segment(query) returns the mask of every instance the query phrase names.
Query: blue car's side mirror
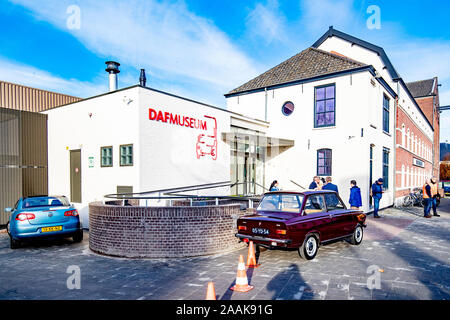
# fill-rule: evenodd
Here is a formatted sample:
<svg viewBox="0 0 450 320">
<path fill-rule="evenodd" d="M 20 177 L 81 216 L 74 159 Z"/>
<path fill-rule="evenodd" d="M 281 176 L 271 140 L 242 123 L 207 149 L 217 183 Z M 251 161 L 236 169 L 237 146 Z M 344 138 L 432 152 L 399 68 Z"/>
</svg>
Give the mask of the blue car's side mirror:
<svg viewBox="0 0 450 320">
<path fill-rule="evenodd" d="M 8 207 L 3 210 L 7 213 L 11 213 L 12 212 L 12 208 Z"/>
</svg>

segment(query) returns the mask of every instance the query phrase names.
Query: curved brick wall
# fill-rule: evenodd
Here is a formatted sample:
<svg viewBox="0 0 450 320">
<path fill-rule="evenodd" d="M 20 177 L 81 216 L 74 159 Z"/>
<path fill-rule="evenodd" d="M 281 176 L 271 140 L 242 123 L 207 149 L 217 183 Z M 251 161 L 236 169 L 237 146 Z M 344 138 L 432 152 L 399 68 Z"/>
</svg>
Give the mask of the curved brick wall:
<svg viewBox="0 0 450 320">
<path fill-rule="evenodd" d="M 237 218 L 244 214 L 239 205 L 227 205 L 196 207 L 141 207 L 106 205 L 99 202 L 89 204 L 89 221 L 90 225 L 89 238 L 90 249 L 101 254 L 124 257 L 161 258 L 173 258 L 197 256 L 215 254 L 242 248 L 243 244 L 239 244 L 235 235 Z"/>
</svg>

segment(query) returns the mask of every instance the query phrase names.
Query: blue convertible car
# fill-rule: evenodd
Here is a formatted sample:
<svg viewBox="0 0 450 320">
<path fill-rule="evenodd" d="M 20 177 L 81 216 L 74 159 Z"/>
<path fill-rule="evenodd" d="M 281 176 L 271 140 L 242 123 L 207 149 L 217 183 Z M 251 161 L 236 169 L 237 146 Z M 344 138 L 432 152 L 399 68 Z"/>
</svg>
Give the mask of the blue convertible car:
<svg viewBox="0 0 450 320">
<path fill-rule="evenodd" d="M 4 211 L 10 215 L 7 225 L 7 231 L 10 237 L 10 247 L 14 249 L 19 247 L 21 242 L 28 239 L 66 237 L 73 237 L 73 242 L 81 242 L 83 238 L 83 231 L 78 212 L 65 196 L 37 196 L 22 198 L 18 200 L 14 208 L 6 208 Z"/>
</svg>

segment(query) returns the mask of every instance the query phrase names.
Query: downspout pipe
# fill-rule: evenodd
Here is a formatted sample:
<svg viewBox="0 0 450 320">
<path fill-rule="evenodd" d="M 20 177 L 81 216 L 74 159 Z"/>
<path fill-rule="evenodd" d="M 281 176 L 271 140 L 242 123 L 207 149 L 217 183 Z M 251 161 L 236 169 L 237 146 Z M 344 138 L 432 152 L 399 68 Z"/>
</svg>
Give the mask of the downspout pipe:
<svg viewBox="0 0 450 320">
<path fill-rule="evenodd" d="M 393 186 L 393 193 L 394 205 L 395 207 L 396 199 L 396 193 L 397 185 L 396 187 L 397 179 L 397 175 L 396 171 L 397 163 L 397 142 L 396 135 L 397 137 L 398 117 L 398 104 L 400 93 L 400 85 L 398 81 L 397 83 L 397 97 L 395 98 L 394 107 L 394 115 L 395 119 L 394 123 L 394 127 L 393 138 L 394 144 L 393 163 L 394 161 L 393 169 L 394 173 Z"/>
<path fill-rule="evenodd" d="M 265 90 L 265 120 L 267 123 L 268 119 L 268 108 L 267 110 L 268 104 L 267 88 L 267 87 L 263 90 Z"/>
</svg>

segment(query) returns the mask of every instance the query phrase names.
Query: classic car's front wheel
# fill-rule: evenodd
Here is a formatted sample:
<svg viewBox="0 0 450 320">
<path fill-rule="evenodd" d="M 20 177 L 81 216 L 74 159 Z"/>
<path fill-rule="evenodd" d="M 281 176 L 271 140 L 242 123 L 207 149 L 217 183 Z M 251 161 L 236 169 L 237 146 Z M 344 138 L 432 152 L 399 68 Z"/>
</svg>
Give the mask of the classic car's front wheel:
<svg viewBox="0 0 450 320">
<path fill-rule="evenodd" d="M 312 234 L 306 236 L 304 243 L 300 246 L 298 250 L 301 257 L 306 260 L 312 260 L 316 256 L 318 249 L 318 240 L 316 236 Z"/>
<path fill-rule="evenodd" d="M 363 239 L 363 229 L 361 225 L 358 225 L 355 230 L 352 236 L 350 237 L 349 242 L 353 245 L 357 245 L 361 244 L 361 243 Z"/>
</svg>

